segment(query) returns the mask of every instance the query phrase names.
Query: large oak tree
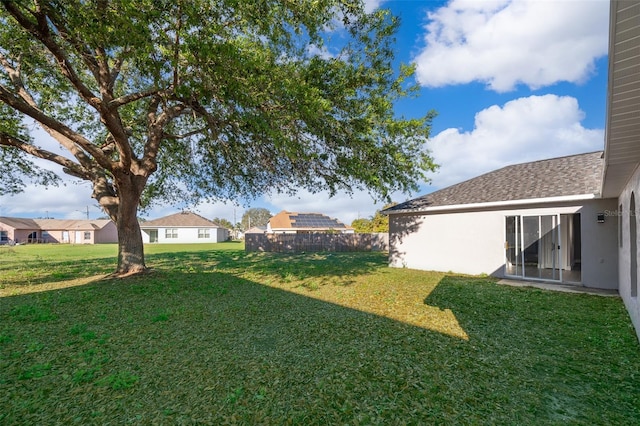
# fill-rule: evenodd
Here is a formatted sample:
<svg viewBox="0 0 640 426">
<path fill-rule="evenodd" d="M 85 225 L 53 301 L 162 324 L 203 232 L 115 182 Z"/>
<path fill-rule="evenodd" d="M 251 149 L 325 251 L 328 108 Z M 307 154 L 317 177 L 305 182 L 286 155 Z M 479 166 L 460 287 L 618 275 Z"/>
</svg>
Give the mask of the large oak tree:
<svg viewBox="0 0 640 426">
<path fill-rule="evenodd" d="M 416 182 L 435 166 L 423 146 L 429 132 L 431 113 L 418 120 L 395 117 L 393 103 L 411 91 L 406 82 L 413 69 L 405 66 L 393 69 L 393 43 L 398 20 L 382 9 L 367 15 L 360 0 L 0 0 L 0 165 L 0 193 L 18 193 L 28 181 L 48 185 L 60 178 L 31 161 L 34 156 L 58 164 L 62 172 L 92 184 L 93 196 L 117 226 L 119 237 L 118 274 L 145 271 L 144 251 L 136 212 L 151 201 L 177 203 L 255 196 L 270 191 L 348 191 L 366 189 L 379 198 L 387 198 L 391 191 L 415 189 Z M 35 122 L 54 138 L 66 153 L 45 149 L 29 135 L 28 126 Z"/>
</svg>

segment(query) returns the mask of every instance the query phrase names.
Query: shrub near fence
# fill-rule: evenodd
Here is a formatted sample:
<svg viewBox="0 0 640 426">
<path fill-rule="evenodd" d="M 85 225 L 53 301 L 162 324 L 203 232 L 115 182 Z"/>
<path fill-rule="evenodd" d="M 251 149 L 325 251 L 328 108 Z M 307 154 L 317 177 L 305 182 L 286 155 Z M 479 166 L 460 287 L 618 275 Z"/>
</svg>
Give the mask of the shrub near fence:
<svg viewBox="0 0 640 426">
<path fill-rule="evenodd" d="M 306 234 L 245 234 L 245 252 L 252 252 L 260 251 L 269 252 L 286 252 L 290 253 L 311 252 L 320 252 L 324 251 L 333 252 L 356 252 L 379 251 L 388 251 L 388 233 L 358 234 L 324 233 L 308 233 Z"/>
</svg>

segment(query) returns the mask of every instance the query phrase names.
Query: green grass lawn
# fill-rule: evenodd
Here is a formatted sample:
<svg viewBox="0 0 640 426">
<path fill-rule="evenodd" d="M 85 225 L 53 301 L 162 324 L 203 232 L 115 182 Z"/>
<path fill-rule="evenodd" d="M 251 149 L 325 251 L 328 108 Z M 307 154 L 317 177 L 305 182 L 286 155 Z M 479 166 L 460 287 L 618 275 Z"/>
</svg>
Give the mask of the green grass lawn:
<svg viewBox="0 0 640 426">
<path fill-rule="evenodd" d="M 56 245 L 0 247 L 0 424 L 365 424 L 547 424 L 622 425 L 640 424 L 640 348 L 621 299 L 500 286 L 494 280 L 386 267 L 386 256 L 378 253 L 303 254 L 246 254 L 239 242 L 208 245 L 148 245 L 147 262 L 154 270 L 148 276 L 119 280 L 104 278 L 115 269 L 115 245 L 78 246 Z"/>
</svg>

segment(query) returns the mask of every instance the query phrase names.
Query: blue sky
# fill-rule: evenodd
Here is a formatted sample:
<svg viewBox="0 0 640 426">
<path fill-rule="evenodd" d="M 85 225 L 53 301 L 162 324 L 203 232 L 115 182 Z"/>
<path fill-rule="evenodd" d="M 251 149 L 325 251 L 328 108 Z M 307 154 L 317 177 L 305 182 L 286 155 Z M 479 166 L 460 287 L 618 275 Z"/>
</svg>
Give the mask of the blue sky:
<svg viewBox="0 0 640 426">
<path fill-rule="evenodd" d="M 419 192 L 412 194 L 394 194 L 394 200 L 399 202 L 433 191 L 509 164 L 599 150 L 603 148 L 607 81 L 607 62 L 609 1 L 604 0 L 482 0 L 446 1 L 404 0 L 366 0 L 367 8 L 384 7 L 401 17 L 401 26 L 397 35 L 396 56 L 398 63 L 416 63 L 417 69 L 415 77 L 421 88 L 418 97 L 404 100 L 396 106 L 396 114 L 408 117 L 422 116 L 432 108 L 438 112 L 427 146 L 441 169 L 430 177 L 432 182 L 421 182 Z M 369 217 L 380 207 L 367 193 L 339 194 L 330 199 L 326 193 L 312 194 L 302 191 L 294 197 L 279 195 L 264 196 L 245 205 L 234 206 L 231 202 L 199 205 L 191 209 L 209 218 L 219 217 L 238 222 L 247 207 L 265 207 L 275 214 L 282 210 L 323 213 L 348 223 L 359 217 Z M 88 206 L 90 218 L 102 216 L 88 185 L 69 182 L 65 187 L 47 189 L 30 187 L 21 195 L 0 197 L 0 216 L 75 218 L 84 218 Z M 163 206 L 149 211 L 146 217 L 155 218 L 178 211 L 177 207 Z"/>
</svg>

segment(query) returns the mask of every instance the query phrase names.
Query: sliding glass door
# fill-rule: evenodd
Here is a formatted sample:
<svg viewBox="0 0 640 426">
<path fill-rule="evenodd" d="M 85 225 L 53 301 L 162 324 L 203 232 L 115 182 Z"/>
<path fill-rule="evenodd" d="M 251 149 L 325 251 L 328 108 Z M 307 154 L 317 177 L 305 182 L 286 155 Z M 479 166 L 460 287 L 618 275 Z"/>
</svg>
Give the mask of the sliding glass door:
<svg viewBox="0 0 640 426">
<path fill-rule="evenodd" d="M 524 215 L 522 216 L 508 216 L 505 221 L 506 239 L 505 247 L 506 255 L 505 274 L 528 279 L 537 279 L 549 281 L 562 281 L 561 250 L 560 215 Z"/>
</svg>

